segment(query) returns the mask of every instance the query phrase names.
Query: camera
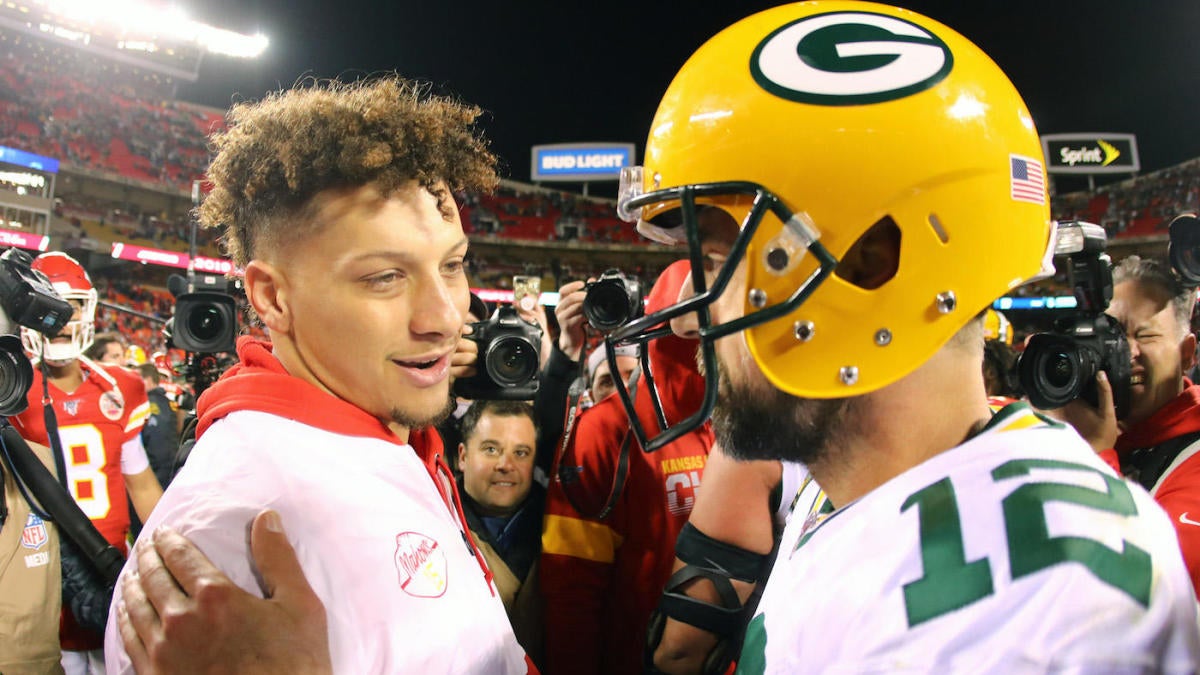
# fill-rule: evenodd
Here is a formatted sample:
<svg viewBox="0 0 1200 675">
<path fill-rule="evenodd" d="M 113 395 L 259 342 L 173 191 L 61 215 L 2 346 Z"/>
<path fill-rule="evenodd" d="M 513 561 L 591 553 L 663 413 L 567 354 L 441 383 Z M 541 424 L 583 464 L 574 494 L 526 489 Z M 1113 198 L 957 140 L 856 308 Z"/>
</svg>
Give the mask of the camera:
<svg viewBox="0 0 1200 675">
<path fill-rule="evenodd" d="M 455 395 L 478 400 L 532 400 L 538 390 L 542 331 L 540 327 L 521 318 L 513 306 L 500 306 L 488 320 L 470 324 L 474 332 L 466 337 L 478 343 L 479 356 L 474 377 L 456 379 L 453 389 Z"/>
<path fill-rule="evenodd" d="M 1200 219 L 1192 214 L 1182 214 L 1172 220 L 1169 226 L 1169 259 L 1172 267 L 1186 283 L 1193 285 L 1200 285 Z"/>
<path fill-rule="evenodd" d="M 18 336 L 9 333 L 15 331 L 14 323 L 51 336 L 58 334 L 72 318 L 75 309 L 56 292 L 44 275 L 31 269 L 32 257 L 22 250 L 11 248 L 0 255 L 0 307 L 3 311 L 4 324 L 0 329 L 0 356 L 0 415 L 11 416 L 24 411 L 27 406 L 26 394 L 32 383 L 32 368 Z"/>
<path fill-rule="evenodd" d="M 238 335 L 237 304 L 234 293 L 241 291 L 240 282 L 220 276 L 198 274 L 190 281 L 174 274 L 168 281 L 168 285 L 176 300 L 170 327 L 170 346 L 194 353 L 209 354 L 235 351 L 235 342 Z"/>
<path fill-rule="evenodd" d="M 1075 221 L 1059 224 L 1054 262 L 1058 274 L 1065 276 L 1076 297 L 1076 308 L 1055 320 L 1051 331 L 1032 336 L 1018 362 L 1018 377 L 1032 404 L 1043 409 L 1058 409 L 1078 397 L 1098 406 L 1098 394 L 1095 383 L 1097 373 L 1104 370 L 1112 387 L 1116 415 L 1119 420 L 1128 413 L 1131 399 L 1131 356 L 1124 329 L 1115 319 L 1105 313 L 1113 293 L 1111 262 L 1104 250 L 1106 242 L 1104 230 L 1097 225 Z"/>
<path fill-rule="evenodd" d="M 644 291 L 642 283 L 635 277 L 624 274 L 616 269 L 608 269 L 597 280 L 586 283 L 583 311 L 590 325 L 602 333 L 610 332 L 629 321 L 642 315 L 643 309 Z"/>
<path fill-rule="evenodd" d="M 27 252 L 14 248 L 10 248 L 0 256 L 0 305 L 10 321 L 50 336 L 58 334 L 71 319 L 74 310 L 71 305 L 58 294 L 42 274 L 31 269 L 33 259 Z"/>
</svg>

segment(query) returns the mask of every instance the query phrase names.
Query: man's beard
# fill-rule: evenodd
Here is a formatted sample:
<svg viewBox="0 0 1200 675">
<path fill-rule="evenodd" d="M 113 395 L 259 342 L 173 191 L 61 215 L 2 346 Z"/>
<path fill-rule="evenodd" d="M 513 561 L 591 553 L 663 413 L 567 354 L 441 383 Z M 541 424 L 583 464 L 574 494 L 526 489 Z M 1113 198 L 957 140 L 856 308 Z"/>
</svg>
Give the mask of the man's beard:
<svg viewBox="0 0 1200 675">
<path fill-rule="evenodd" d="M 457 407 L 457 402 L 453 396 L 448 395 L 444 405 L 436 412 L 422 416 L 415 414 L 411 411 L 395 407 L 390 412 L 391 421 L 410 430 L 436 426 L 446 420 Z"/>
<path fill-rule="evenodd" d="M 781 460 L 811 465 L 826 460 L 831 443 L 845 439 L 857 418 L 858 405 L 854 399 L 802 399 L 783 392 L 764 380 L 756 386 L 741 386 L 735 391 L 723 364 L 719 364 L 720 371 L 717 402 L 713 415 L 713 426 L 717 441 L 726 453 L 738 460 Z"/>
</svg>

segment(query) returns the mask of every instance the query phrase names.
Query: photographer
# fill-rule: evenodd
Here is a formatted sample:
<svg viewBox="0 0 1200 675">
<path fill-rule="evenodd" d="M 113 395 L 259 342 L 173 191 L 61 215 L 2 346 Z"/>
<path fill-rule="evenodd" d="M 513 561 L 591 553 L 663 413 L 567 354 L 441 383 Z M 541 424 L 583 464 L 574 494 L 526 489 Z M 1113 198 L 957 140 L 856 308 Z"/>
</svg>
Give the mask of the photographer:
<svg viewBox="0 0 1200 675">
<path fill-rule="evenodd" d="M 1195 364 L 1196 336 L 1190 331 L 1190 319 L 1195 300 L 1195 290 L 1183 284 L 1176 273 L 1159 261 L 1131 256 L 1120 262 L 1113 270 L 1113 299 L 1108 311 L 1124 327 L 1132 358 L 1129 414 L 1118 420 L 1113 404 L 1113 388 L 1102 370 L 1098 376 L 1099 405 L 1095 407 L 1085 401 L 1074 401 L 1054 414 L 1071 423 L 1106 461 L 1129 478 L 1142 484 L 1171 517 L 1194 587 L 1200 590 L 1200 456 L 1200 387 L 1183 376 Z"/>
<path fill-rule="evenodd" d="M 547 672 L 585 674 L 640 672 L 650 616 L 672 571 L 676 538 L 687 521 L 699 489 L 713 437 L 707 423 L 653 453 L 644 452 L 630 429 L 630 419 L 619 395 L 610 395 L 581 413 L 552 472 L 542 537 L 541 586 L 545 599 Z M 699 408 L 703 389 L 697 369 L 695 335 L 672 335 L 649 343 L 647 356 L 666 418 L 672 421 L 683 419 Z M 675 303 L 690 269 L 684 260 L 664 270 L 650 293 L 647 312 Z M 645 428 L 657 428 L 647 379 L 641 379 L 633 394 L 639 419 Z"/>
<path fill-rule="evenodd" d="M 534 406 L 539 418 L 538 469 L 548 476 L 564 430 L 564 419 L 573 400 L 577 401 L 587 388 L 591 404 L 598 402 L 606 395 L 598 396 L 594 388 L 595 376 L 598 370 L 609 371 L 606 362 L 602 365 L 604 350 L 602 346 L 595 348 L 589 358 L 585 378 L 572 390 L 572 386 L 580 377 L 580 363 L 587 340 L 589 292 L 596 287 L 597 279 L 591 278 L 586 281 L 572 281 L 559 288 L 559 301 L 555 308 L 555 315 L 559 328 L 559 338 L 553 342 L 540 376 L 541 384 Z M 636 352 L 623 349 L 618 357 L 623 382 L 628 382 L 630 372 L 636 365 Z M 640 284 L 632 288 L 626 287 L 622 291 L 633 291 L 631 297 L 641 302 Z M 615 384 L 609 374 L 608 394 L 612 392 Z M 591 302 L 595 304 L 597 297 L 593 293 Z"/>
<path fill-rule="evenodd" d="M 3 487 L 3 500 L 0 504 L 0 596 L 3 600 L 4 611 L 0 611 L 0 673 L 50 673 L 60 669 L 59 625 L 61 602 L 61 571 L 59 534 L 56 528 L 33 513 L 29 503 L 17 487 L 15 473 L 4 452 L 0 452 L 0 476 Z M 30 447 L 50 472 L 55 471 L 49 448 L 31 443 Z"/>
<path fill-rule="evenodd" d="M 540 380 L 538 394 L 534 401 L 539 430 L 536 458 L 536 467 L 542 478 L 549 475 L 552 462 L 564 429 L 564 422 L 572 385 L 580 375 L 579 363 L 585 343 L 586 335 L 585 331 L 586 321 L 582 309 L 585 294 L 583 281 L 572 281 L 560 287 L 558 303 L 554 311 L 559 330 L 558 339 L 552 342 L 539 376 Z"/>
</svg>

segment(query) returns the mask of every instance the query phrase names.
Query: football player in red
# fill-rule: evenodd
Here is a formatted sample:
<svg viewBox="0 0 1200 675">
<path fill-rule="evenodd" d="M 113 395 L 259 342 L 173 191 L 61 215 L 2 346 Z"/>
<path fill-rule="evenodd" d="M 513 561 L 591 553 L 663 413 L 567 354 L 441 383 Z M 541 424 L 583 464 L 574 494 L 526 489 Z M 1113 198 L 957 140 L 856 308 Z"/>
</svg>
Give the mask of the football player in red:
<svg viewBox="0 0 1200 675">
<path fill-rule="evenodd" d="M 138 374 L 117 366 L 98 364 L 82 355 L 92 341 L 98 296 L 84 268 L 68 254 L 50 251 L 36 258 L 31 267 L 46 275 L 57 292 L 75 307 L 75 314 L 60 334 L 52 339 L 22 327 L 22 341 L 34 360 L 34 380 L 27 395 L 29 408 L 12 420 L 23 438 L 50 446 L 43 411 L 44 394 L 52 401 L 70 492 L 106 540 L 124 553 L 130 521 L 129 500 L 144 523 L 163 491 L 149 464 L 139 433 L 150 411 L 144 385 Z M 103 635 L 79 627 L 64 605 L 60 640 L 64 651 L 63 664 L 67 673 L 95 671 L 87 662 L 103 665 Z M 42 362 L 49 377 L 43 377 Z"/>
</svg>

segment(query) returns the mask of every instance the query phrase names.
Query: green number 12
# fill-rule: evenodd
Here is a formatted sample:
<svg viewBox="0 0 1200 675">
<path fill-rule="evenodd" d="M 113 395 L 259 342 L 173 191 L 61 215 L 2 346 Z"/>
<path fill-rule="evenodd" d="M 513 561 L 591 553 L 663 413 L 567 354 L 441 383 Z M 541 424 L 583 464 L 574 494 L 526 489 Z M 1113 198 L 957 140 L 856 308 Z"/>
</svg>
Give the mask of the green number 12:
<svg viewBox="0 0 1200 675">
<path fill-rule="evenodd" d="M 1075 485 L 1051 482 L 1028 483 L 1017 488 L 1002 501 L 1012 578 L 1017 579 L 1061 563 L 1076 562 L 1085 566 L 1095 577 L 1130 596 L 1144 607 L 1149 604 L 1153 565 L 1147 552 L 1125 540 L 1122 552 L 1115 551 L 1094 540 L 1075 536 L 1050 537 L 1043 507 L 1050 502 L 1064 502 L 1125 516 L 1136 515 L 1137 509 L 1126 483 L 1088 465 L 1051 460 L 1023 459 L 1006 462 L 991 473 L 995 482 L 1026 475 L 1033 469 L 1066 469 L 1093 473 L 1104 479 L 1105 492 Z M 952 482 L 946 477 L 909 496 L 901 507 L 901 513 L 916 505 L 918 509 L 923 577 L 904 585 L 904 597 L 910 628 L 990 596 L 994 591 L 991 567 L 987 557 L 966 561 L 960 515 Z"/>
</svg>

